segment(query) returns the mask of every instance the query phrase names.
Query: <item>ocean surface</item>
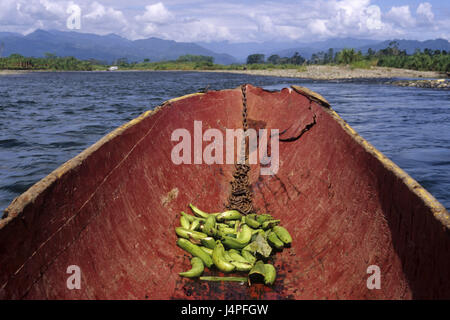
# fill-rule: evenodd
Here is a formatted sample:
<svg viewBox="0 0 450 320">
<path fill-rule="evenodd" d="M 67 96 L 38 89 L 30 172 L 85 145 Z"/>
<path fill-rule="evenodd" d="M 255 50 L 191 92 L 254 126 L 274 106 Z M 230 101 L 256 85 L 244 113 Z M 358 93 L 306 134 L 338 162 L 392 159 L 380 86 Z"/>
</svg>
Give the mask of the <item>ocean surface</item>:
<svg viewBox="0 0 450 320">
<path fill-rule="evenodd" d="M 269 89 L 279 89 L 295 84 L 305 86 L 323 95 L 337 112 L 361 135 L 413 177 L 438 199 L 446 208 L 450 210 L 450 91 L 390 86 L 383 79 L 369 80 L 322 81 L 217 73 L 176 72 L 78 72 L 52 73 L 48 72 L 0 76 L 0 215 L 13 199 L 66 161 L 70 159 L 117 127 L 168 99 L 201 90 L 207 87 L 211 90 L 233 88 L 243 83 L 249 83 Z"/>
</svg>

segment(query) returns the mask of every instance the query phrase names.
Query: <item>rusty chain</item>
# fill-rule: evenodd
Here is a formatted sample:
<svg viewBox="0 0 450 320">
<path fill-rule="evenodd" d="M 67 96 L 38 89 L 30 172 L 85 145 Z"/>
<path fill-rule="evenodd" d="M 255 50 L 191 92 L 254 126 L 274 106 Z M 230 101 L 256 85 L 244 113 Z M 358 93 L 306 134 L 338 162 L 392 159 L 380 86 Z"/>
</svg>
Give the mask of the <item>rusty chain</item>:
<svg viewBox="0 0 450 320">
<path fill-rule="evenodd" d="M 234 180 L 230 182 L 231 186 L 231 194 L 228 199 L 227 209 L 232 210 L 237 210 L 245 215 L 254 212 L 252 202 L 252 194 L 249 187 L 249 181 L 248 174 L 250 170 L 250 167 L 248 163 L 248 154 L 246 146 L 246 143 L 241 143 L 241 154 L 245 151 L 245 160 L 243 164 L 237 163 L 235 165 L 235 171 L 233 175 Z M 247 114 L 247 99 L 246 84 L 241 85 L 243 112 L 242 111 L 243 120 L 242 124 L 244 132 L 244 137 L 243 142 L 247 141 L 246 140 L 245 134 L 248 129 Z"/>
</svg>

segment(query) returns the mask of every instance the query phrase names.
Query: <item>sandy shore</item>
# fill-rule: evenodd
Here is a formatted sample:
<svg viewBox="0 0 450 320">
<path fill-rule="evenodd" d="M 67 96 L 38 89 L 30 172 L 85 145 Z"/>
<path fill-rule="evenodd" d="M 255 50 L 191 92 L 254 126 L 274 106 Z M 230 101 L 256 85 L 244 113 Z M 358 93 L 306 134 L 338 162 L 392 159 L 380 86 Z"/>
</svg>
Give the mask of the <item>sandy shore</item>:
<svg viewBox="0 0 450 320">
<path fill-rule="evenodd" d="M 438 72 L 428 71 L 419 71 L 403 69 L 380 67 L 374 67 L 370 69 L 351 69 L 350 67 L 338 66 L 307 66 L 305 71 L 299 71 L 295 69 L 263 70 L 231 70 L 209 71 L 212 72 L 219 72 L 234 73 L 254 75 L 285 77 L 326 80 L 341 79 L 370 78 L 443 78 L 446 76 Z"/>
<path fill-rule="evenodd" d="M 296 69 L 253 70 L 180 70 L 178 71 L 199 72 L 214 72 L 231 73 L 268 76 L 296 78 L 313 79 L 323 80 L 346 79 L 371 78 L 432 78 L 436 79 L 441 78 L 446 78 L 445 74 L 431 71 L 419 71 L 404 69 L 380 67 L 373 67 L 370 69 L 351 69 L 350 67 L 340 66 L 313 65 L 306 67 L 306 71 L 300 71 Z M 23 70 L 0 70 L 0 75 L 17 74 L 21 74 L 31 72 L 47 72 L 44 70 L 29 71 Z M 143 72 L 156 71 L 161 72 L 158 70 L 117 70 L 116 72 Z M 98 71 L 84 71 L 87 72 L 100 72 Z M 175 70 L 164 70 L 167 71 L 177 71 Z"/>
<path fill-rule="evenodd" d="M 19 74 L 28 73 L 31 71 L 23 70 L 0 70 L 0 75 L 10 75 Z"/>
</svg>

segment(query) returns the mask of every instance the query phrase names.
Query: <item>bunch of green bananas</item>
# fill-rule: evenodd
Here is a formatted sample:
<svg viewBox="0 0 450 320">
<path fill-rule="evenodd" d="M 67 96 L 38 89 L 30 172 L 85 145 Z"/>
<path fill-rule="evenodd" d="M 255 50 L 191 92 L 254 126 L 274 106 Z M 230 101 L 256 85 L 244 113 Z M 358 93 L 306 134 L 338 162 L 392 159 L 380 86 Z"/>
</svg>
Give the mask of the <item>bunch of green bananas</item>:
<svg viewBox="0 0 450 320">
<path fill-rule="evenodd" d="M 232 281 L 263 282 L 267 285 L 272 285 L 276 277 L 276 269 L 272 264 L 264 263 L 262 259 L 267 259 L 274 250 L 280 250 L 286 246 L 290 246 L 292 242 L 292 237 L 284 227 L 279 226 L 280 220 L 274 219 L 270 214 L 251 214 L 244 216 L 238 211 L 232 210 L 215 213 L 207 213 L 189 203 L 194 215 L 190 215 L 181 211 L 180 226 L 175 229 L 178 236 L 177 245 L 192 255 L 191 263 L 192 268 L 185 272 L 181 272 L 180 276 L 192 278 L 198 277 L 202 280 L 217 281 Z M 205 266 L 209 268 L 215 267 L 226 274 L 235 271 L 248 272 L 248 277 L 201 277 Z"/>
</svg>

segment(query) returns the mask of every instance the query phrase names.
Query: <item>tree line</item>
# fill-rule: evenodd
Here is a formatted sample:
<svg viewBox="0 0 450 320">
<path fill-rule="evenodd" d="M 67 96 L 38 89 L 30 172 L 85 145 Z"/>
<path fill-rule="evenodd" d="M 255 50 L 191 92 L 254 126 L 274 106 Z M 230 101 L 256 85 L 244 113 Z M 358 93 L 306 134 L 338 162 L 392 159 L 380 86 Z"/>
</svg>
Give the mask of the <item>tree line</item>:
<svg viewBox="0 0 450 320">
<path fill-rule="evenodd" d="M 54 70 L 89 71 L 93 70 L 94 64 L 99 63 L 95 60 L 79 60 L 73 57 L 58 57 L 50 53 L 46 53 L 44 57 L 40 58 L 30 57 L 25 57 L 19 54 L 12 54 L 8 57 L 4 57 L 0 58 L 0 69 L 15 70 Z"/>
<path fill-rule="evenodd" d="M 298 52 L 295 52 L 293 56 L 291 57 L 280 57 L 280 56 L 276 54 L 269 56 L 269 57 L 266 62 L 265 59 L 265 55 L 263 54 L 253 54 L 248 56 L 247 59 L 247 64 L 259 64 L 268 63 L 276 65 L 287 64 L 300 65 L 304 63 L 305 63 L 306 59 L 301 56 Z"/>
<path fill-rule="evenodd" d="M 336 52 L 331 48 L 326 51 L 321 51 L 313 54 L 309 60 L 305 59 L 296 52 L 292 57 L 280 57 L 277 55 L 272 55 L 265 61 L 265 54 L 252 54 L 247 57 L 247 64 L 265 64 L 280 65 L 284 64 L 305 65 L 323 65 L 328 64 L 351 65 L 352 67 L 367 68 L 375 66 L 412 69 L 414 70 L 427 71 L 450 72 L 450 52 L 438 50 L 425 49 L 422 51 L 418 49 L 412 54 L 407 54 L 405 50 L 400 50 L 396 41 L 392 41 L 387 48 L 376 51 L 369 48 L 365 54 L 352 48 L 347 48 Z"/>
<path fill-rule="evenodd" d="M 12 54 L 8 57 L 0 57 L 0 70 L 47 70 L 70 71 L 80 71 L 107 70 L 108 66 L 108 62 L 100 61 L 95 59 L 81 60 L 71 57 L 58 57 L 51 53 L 46 53 L 44 57 L 39 58 L 31 57 L 25 57 L 19 54 Z M 113 61 L 112 65 L 117 66 L 121 69 L 164 70 L 175 70 L 216 69 L 233 68 L 236 66 L 226 66 L 214 64 L 214 58 L 210 56 L 196 55 L 187 54 L 180 56 L 175 60 L 152 62 L 147 58 L 140 62 L 134 61 L 130 61 L 125 57 L 119 58 Z"/>
<path fill-rule="evenodd" d="M 214 58 L 210 56 L 185 54 L 185 55 L 179 56 L 176 60 L 172 60 L 155 62 L 151 62 L 149 58 L 144 59 L 142 62 L 132 61 L 134 62 L 129 62 L 127 58 L 121 58 L 114 60 L 112 64 L 120 67 L 129 69 L 151 67 L 160 64 L 160 65 L 169 63 L 174 64 L 192 64 L 198 67 L 210 67 L 214 66 Z"/>
</svg>

